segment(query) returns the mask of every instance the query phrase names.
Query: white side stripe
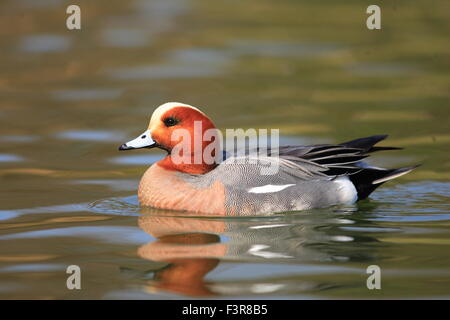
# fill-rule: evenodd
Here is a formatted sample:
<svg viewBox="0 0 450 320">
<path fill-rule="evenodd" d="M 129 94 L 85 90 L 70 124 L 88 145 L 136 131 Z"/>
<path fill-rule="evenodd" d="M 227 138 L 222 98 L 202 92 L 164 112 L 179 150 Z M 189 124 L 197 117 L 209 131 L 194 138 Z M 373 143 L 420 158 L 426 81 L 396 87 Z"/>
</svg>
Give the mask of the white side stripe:
<svg viewBox="0 0 450 320">
<path fill-rule="evenodd" d="M 395 178 L 399 177 L 408 173 L 412 171 L 412 168 L 411 170 L 400 172 L 396 174 L 391 175 L 377 180 L 373 181 L 372 184 L 376 184 L 391 180 Z"/>
<path fill-rule="evenodd" d="M 272 193 L 281 191 L 291 186 L 293 186 L 296 184 L 278 185 L 274 185 L 268 184 L 270 185 L 259 186 L 261 187 L 255 187 L 248 189 L 248 192 L 251 193 Z"/>
</svg>

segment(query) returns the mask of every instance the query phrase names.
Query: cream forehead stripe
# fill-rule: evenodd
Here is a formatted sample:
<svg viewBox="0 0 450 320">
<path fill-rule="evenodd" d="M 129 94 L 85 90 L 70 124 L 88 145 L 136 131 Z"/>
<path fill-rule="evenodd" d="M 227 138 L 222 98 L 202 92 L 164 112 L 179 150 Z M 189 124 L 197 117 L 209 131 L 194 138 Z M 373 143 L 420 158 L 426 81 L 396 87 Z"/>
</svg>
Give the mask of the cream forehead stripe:
<svg viewBox="0 0 450 320">
<path fill-rule="evenodd" d="M 152 127 L 157 126 L 159 122 L 162 115 L 169 110 L 176 107 L 185 107 L 193 109 L 203 114 L 204 114 L 202 111 L 195 107 L 187 104 L 176 102 L 169 102 L 161 105 L 154 111 L 151 117 L 150 122 L 148 128 L 150 131 Z"/>
</svg>

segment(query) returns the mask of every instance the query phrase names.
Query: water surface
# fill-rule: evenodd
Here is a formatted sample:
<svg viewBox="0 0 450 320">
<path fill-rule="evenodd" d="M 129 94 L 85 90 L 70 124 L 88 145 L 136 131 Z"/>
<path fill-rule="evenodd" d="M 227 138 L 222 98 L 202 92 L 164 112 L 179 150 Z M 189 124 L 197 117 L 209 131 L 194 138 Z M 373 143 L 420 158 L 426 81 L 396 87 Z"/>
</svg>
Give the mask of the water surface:
<svg viewBox="0 0 450 320">
<path fill-rule="evenodd" d="M 450 7 L 448 1 L 398 1 L 382 4 L 383 31 L 368 31 L 365 27 L 366 5 L 358 1 L 224 1 L 189 0 L 77 1 L 82 9 L 82 31 L 68 31 L 64 25 L 65 1 L 5 1 L 0 4 L 0 219 L 0 298 L 65 299 L 260 298 L 317 299 L 340 298 L 450 298 L 450 195 L 449 46 L 448 37 Z M 351 206 L 243 218 L 210 217 L 138 207 L 136 188 L 145 169 L 164 155 L 159 150 L 118 153 L 117 146 L 144 131 L 154 107 L 168 101 L 179 101 L 196 105 L 212 117 L 219 128 L 280 128 L 283 143 L 336 143 L 363 136 L 386 133 L 391 135 L 384 145 L 402 146 L 406 150 L 376 154 L 370 163 L 391 167 L 423 163 L 419 169 L 378 189 L 370 199 Z M 66 289 L 66 267 L 75 264 L 82 268 L 82 290 Z M 382 290 L 368 290 L 366 268 L 374 264 L 382 269 Z"/>
</svg>

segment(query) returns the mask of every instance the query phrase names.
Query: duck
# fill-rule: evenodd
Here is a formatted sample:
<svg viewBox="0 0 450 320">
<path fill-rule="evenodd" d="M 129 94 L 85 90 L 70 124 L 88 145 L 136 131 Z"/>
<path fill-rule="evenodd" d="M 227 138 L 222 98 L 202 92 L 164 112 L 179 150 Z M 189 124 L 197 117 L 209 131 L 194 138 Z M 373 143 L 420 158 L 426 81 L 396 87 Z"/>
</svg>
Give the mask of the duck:
<svg viewBox="0 0 450 320">
<path fill-rule="evenodd" d="M 169 102 L 161 105 L 154 110 L 147 129 L 135 139 L 120 145 L 119 151 L 159 148 L 167 153 L 165 157 L 151 165 L 142 176 L 138 188 L 138 199 L 141 206 L 167 210 L 186 211 L 209 215 L 234 216 L 266 215 L 283 212 L 289 212 L 351 204 L 367 198 L 374 190 L 384 183 L 411 172 L 418 165 L 391 169 L 372 166 L 362 161 L 374 152 L 401 149 L 396 147 L 375 146 L 377 143 L 387 138 L 387 135 L 375 135 L 335 144 L 289 145 L 284 146 L 272 145 L 246 149 L 245 153 L 223 150 L 223 138 L 211 119 L 197 107 L 178 102 Z"/>
</svg>

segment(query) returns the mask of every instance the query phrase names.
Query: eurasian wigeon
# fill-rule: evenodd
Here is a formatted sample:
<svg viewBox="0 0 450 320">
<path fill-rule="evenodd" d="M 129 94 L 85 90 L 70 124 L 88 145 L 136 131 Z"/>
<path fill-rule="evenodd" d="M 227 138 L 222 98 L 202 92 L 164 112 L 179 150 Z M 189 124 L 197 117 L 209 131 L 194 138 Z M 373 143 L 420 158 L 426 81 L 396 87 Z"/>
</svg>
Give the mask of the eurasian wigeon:
<svg viewBox="0 0 450 320">
<path fill-rule="evenodd" d="M 319 208 L 352 203 L 365 198 L 379 186 L 385 182 L 410 172 L 415 166 L 393 169 L 388 169 L 369 166 L 361 160 L 376 151 L 400 149 L 391 147 L 378 147 L 374 145 L 388 136 L 378 135 L 354 140 L 338 144 L 324 144 L 300 146 L 265 147 L 265 153 L 261 153 L 261 149 L 248 150 L 245 155 L 232 153 L 222 161 L 218 161 L 223 155 L 218 156 L 217 148 L 221 146 L 218 137 L 207 133 L 218 132 L 210 118 L 197 108 L 183 103 L 171 102 L 159 106 L 153 113 L 147 130 L 135 139 L 120 146 L 118 150 L 125 150 L 156 147 L 168 151 L 166 157 L 150 166 L 141 179 L 138 190 L 138 197 L 141 205 L 165 209 L 190 211 L 207 214 L 224 215 L 244 215 L 263 214 Z M 270 174 L 264 171 L 264 167 L 276 165 L 276 171 Z M 214 157 L 214 161 L 205 157 L 206 150 Z"/>
</svg>

